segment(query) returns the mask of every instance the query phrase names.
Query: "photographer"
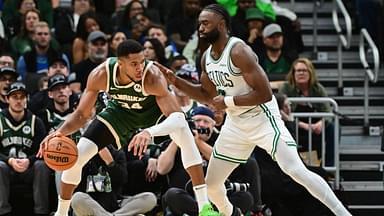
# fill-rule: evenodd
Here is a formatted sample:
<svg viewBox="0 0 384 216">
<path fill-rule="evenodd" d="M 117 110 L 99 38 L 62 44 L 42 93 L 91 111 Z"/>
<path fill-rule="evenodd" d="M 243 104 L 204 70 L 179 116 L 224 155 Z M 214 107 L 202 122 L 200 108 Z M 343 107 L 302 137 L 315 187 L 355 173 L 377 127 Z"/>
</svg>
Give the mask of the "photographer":
<svg viewBox="0 0 384 216">
<path fill-rule="evenodd" d="M 194 199 L 192 191 L 189 182 L 189 177 L 182 166 L 180 151 L 175 143 L 171 142 L 165 151 L 162 152 L 158 159 L 158 164 L 157 169 L 160 175 L 167 175 L 170 188 L 164 195 L 162 199 L 162 205 L 166 215 L 180 215 L 184 214 L 193 215 L 198 215 L 197 203 Z M 227 184 L 227 192 L 232 203 L 236 206 L 240 208 L 243 213 L 252 212 L 256 214 L 260 212 L 262 207 L 261 203 L 259 170 L 255 159 L 249 159 L 246 164 L 241 164 L 233 173 L 229 178 Z M 208 107 L 199 106 L 192 110 L 191 115 L 190 126 L 195 136 L 195 141 L 202 156 L 203 160 L 203 168 L 206 169 L 213 149 L 212 147 L 217 139 L 218 134 L 214 129 L 215 123 L 214 118 L 214 114 Z"/>
</svg>

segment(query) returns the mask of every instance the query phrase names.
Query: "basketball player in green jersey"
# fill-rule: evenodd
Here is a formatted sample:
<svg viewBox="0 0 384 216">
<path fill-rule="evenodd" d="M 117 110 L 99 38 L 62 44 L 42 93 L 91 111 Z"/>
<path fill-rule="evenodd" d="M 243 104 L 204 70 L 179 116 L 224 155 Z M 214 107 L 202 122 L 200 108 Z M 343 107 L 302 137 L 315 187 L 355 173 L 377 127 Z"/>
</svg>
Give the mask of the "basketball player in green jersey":
<svg viewBox="0 0 384 216">
<path fill-rule="evenodd" d="M 159 65 L 160 69 L 172 84 L 200 102 L 211 104 L 218 110 L 226 110 L 227 116 L 213 150 L 208 167 L 206 177 L 209 198 L 224 216 L 236 215 L 236 211 L 226 196 L 224 182 L 239 163 L 244 163 L 251 154 L 256 145 L 267 151 L 278 164 L 284 172 L 306 188 L 311 194 L 322 202 L 338 216 L 347 216 L 351 215 L 337 198 L 326 182 L 316 174 L 306 169 L 298 155 L 295 141 L 292 137 L 282 121 L 276 101 L 273 95 L 265 73 L 258 63 L 257 56 L 252 51 L 241 39 L 229 36 L 229 26 L 230 18 L 228 12 L 222 7 L 216 4 L 205 6 L 199 16 L 199 37 L 211 45 L 202 56 L 201 65 L 202 70 L 201 85 L 193 85 L 178 78 L 168 69 Z"/>
<path fill-rule="evenodd" d="M 92 115 L 92 109 L 97 99 L 99 91 L 107 91 L 112 98 L 108 103 L 106 108 L 101 111 L 89 126 L 77 144 L 79 157 L 75 165 L 62 173 L 61 185 L 58 208 L 54 216 L 67 216 L 73 191 L 80 181 L 82 167 L 96 154 L 107 145 L 114 143 L 116 147 L 120 148 L 127 143 L 132 134 L 139 129 L 145 129 L 133 137 L 128 146 L 128 150 L 133 150 L 134 155 L 142 156 L 153 137 L 169 135 L 182 150 L 183 164 L 192 180 L 199 207 L 200 215 L 215 216 L 219 214 L 213 211 L 209 202 L 201 164 L 202 160 L 182 111 L 175 98 L 168 90 L 167 82 L 163 75 L 153 63 L 144 61 L 143 48 L 137 41 L 127 40 L 119 45 L 117 51 L 117 58 L 109 58 L 90 73 L 86 87 L 77 108 L 56 131 L 47 136 L 41 145 L 38 156 L 42 155 L 46 147 L 46 142 L 51 138 L 57 136 L 66 136 L 80 129 Z M 167 118 L 159 124 L 158 122 L 163 113 Z"/>
</svg>

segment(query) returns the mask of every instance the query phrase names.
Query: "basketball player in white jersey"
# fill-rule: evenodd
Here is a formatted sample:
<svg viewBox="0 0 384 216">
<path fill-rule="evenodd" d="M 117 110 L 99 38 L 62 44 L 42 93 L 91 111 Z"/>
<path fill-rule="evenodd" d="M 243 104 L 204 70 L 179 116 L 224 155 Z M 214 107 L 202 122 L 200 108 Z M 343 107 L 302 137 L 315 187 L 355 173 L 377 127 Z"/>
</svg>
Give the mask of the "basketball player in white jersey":
<svg viewBox="0 0 384 216">
<path fill-rule="evenodd" d="M 210 199 L 225 216 L 239 214 L 227 198 L 224 182 L 239 163 L 245 163 L 256 145 L 267 151 L 277 162 L 283 171 L 303 186 L 315 197 L 325 204 L 337 216 L 351 215 L 346 209 L 323 179 L 306 168 L 298 156 L 296 143 L 282 122 L 277 104 L 270 87 L 265 73 L 258 63 L 258 58 L 246 44 L 238 38 L 229 36 L 229 15 L 224 8 L 216 4 L 212 4 L 205 7 L 199 16 L 199 37 L 211 45 L 203 55 L 201 63 L 202 68 L 201 85 L 193 85 L 174 76 L 171 70 L 159 65 L 160 69 L 171 83 L 201 103 L 211 104 L 217 109 L 226 109 L 227 117 L 220 134 L 214 146 L 213 155 L 210 160 L 206 176 L 206 183 L 208 187 L 208 195 Z"/>
</svg>

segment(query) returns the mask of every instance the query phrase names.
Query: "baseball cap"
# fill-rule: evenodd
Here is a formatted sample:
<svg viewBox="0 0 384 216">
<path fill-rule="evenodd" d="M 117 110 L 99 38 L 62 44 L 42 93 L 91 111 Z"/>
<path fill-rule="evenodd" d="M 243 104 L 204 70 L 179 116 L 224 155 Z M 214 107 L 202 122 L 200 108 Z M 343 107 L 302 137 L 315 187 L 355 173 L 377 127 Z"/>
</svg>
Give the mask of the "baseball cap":
<svg viewBox="0 0 384 216">
<path fill-rule="evenodd" d="M 58 85 L 63 84 L 68 84 L 67 78 L 62 74 L 56 74 L 52 76 L 51 76 L 48 81 L 48 90 L 52 90 L 52 88 Z"/>
<path fill-rule="evenodd" d="M 265 18 L 263 12 L 261 11 L 257 8 L 250 8 L 246 10 L 246 14 L 245 18 L 247 21 L 250 20 L 258 19 L 261 20 L 265 20 Z"/>
<path fill-rule="evenodd" d="M 198 82 L 199 78 L 198 79 L 198 74 L 197 70 L 195 66 L 190 64 L 183 64 L 180 69 L 175 72 L 175 75 L 181 78 L 192 81 L 193 82 Z"/>
<path fill-rule="evenodd" d="M 54 63 L 59 62 L 63 63 L 68 69 L 68 65 L 64 58 L 62 56 L 58 56 L 54 58 L 49 61 L 49 67 L 51 67 Z"/>
<path fill-rule="evenodd" d="M 212 119 L 214 119 L 214 112 L 210 109 L 206 107 L 202 106 L 197 106 L 199 107 L 196 107 L 192 110 L 191 115 L 192 117 L 196 115 L 204 115 L 210 117 Z"/>
<path fill-rule="evenodd" d="M 268 25 L 264 28 L 263 33 L 263 37 L 266 38 L 272 36 L 274 34 L 278 34 L 276 33 L 282 34 L 282 30 L 280 26 L 277 24 L 273 23 Z"/>
<path fill-rule="evenodd" d="M 107 37 L 106 34 L 100 31 L 94 31 L 90 33 L 87 39 L 88 42 L 93 42 L 99 39 L 106 41 L 107 41 Z"/>
<path fill-rule="evenodd" d="M 19 75 L 14 68 L 10 67 L 2 67 L 0 70 L 0 75 L 5 74 L 9 74 L 15 77 L 16 79 Z"/>
<path fill-rule="evenodd" d="M 13 93 L 20 91 L 21 91 L 27 95 L 28 93 L 26 89 L 25 83 L 24 85 L 22 82 L 15 82 L 11 84 L 8 90 L 7 94 L 8 96 L 12 94 Z"/>
</svg>

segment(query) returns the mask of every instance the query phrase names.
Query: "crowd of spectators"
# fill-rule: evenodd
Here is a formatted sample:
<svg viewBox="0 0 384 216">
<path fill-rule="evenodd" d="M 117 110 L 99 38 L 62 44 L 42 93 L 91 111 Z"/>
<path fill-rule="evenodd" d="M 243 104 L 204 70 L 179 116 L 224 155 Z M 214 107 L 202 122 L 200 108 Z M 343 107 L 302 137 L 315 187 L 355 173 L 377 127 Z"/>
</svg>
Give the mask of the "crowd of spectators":
<svg viewBox="0 0 384 216">
<path fill-rule="evenodd" d="M 237 0 L 232 1 L 212 0 L 120 0 L 114 1 L 92 0 L 0 0 L 1 17 L 0 48 L 0 215 L 10 215 L 15 206 L 23 207 L 23 203 L 11 203 L 10 193 L 21 189 L 12 185 L 30 185 L 33 210 L 34 215 L 48 215 L 55 208 L 51 192 L 47 188 L 48 182 L 56 177 L 57 182 L 61 174 L 48 169 L 42 161 L 35 158 L 39 143 L 49 131 L 54 130 L 74 109 L 86 85 L 89 73 L 109 57 L 115 57 L 118 43 L 130 38 L 143 43 L 145 59 L 156 61 L 171 68 L 177 75 L 191 82 L 199 82 L 200 70 L 200 57 L 207 47 L 198 37 L 198 15 L 203 7 L 212 3 L 222 3 L 232 14 L 232 35 L 240 38 L 252 48 L 271 81 L 271 85 L 280 101 L 282 116 L 295 137 L 296 132 L 287 97 L 298 96 L 308 97 L 315 96 L 327 97 L 324 88 L 317 80 L 315 69 L 309 59 L 297 58 L 303 50 L 300 22 L 294 12 L 265 0 Z M 112 148 L 105 148 L 87 164 L 83 171 L 83 179 L 71 204 L 76 215 L 110 215 L 124 213 L 129 215 L 142 214 L 155 214 L 161 211 L 166 215 L 197 215 L 197 207 L 188 188 L 188 177 L 181 165 L 180 152 L 175 144 L 166 139 L 151 147 L 143 159 L 136 158 L 125 149 L 118 151 Z M 232 201 L 246 215 L 270 215 L 270 210 L 263 204 L 268 204 L 277 216 L 281 208 L 274 206 L 278 199 L 273 197 L 281 187 L 268 190 L 269 185 L 265 182 L 273 176 L 282 174 L 275 162 L 254 155 L 228 179 L 228 192 Z M 204 160 L 208 163 L 212 148 L 225 118 L 224 111 L 210 109 L 209 105 L 198 104 L 174 86 L 170 86 L 186 114 L 190 117 L 195 139 Z M 325 130 L 328 149 L 333 149 L 332 122 L 320 120 L 310 123 L 302 118 L 299 122 L 298 140 L 302 151 L 308 151 L 308 130 L 313 133 L 312 137 L 320 137 Z M 329 106 L 312 105 L 308 103 L 292 106 L 292 111 L 319 112 L 331 110 Z M 378 41 L 378 32 L 370 27 L 368 19 L 361 19 L 361 25 L 366 25 Z M 98 106 L 108 100 L 108 95 L 100 94 Z M 362 1 L 356 0 L 361 17 L 364 13 Z M 312 143 L 313 148 L 321 155 L 320 143 Z M 83 131 L 79 131 L 70 138 L 77 140 Z M 326 152 L 331 165 L 333 154 Z M 279 196 L 279 202 L 288 203 Z M 297 194 L 306 193 L 301 188 Z M 283 184 L 294 184 L 288 180 Z M 296 185 L 291 191 L 301 187 Z M 104 188 L 99 188 L 99 182 Z"/>
</svg>

